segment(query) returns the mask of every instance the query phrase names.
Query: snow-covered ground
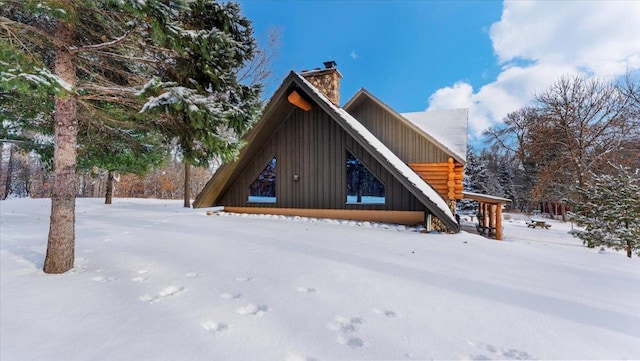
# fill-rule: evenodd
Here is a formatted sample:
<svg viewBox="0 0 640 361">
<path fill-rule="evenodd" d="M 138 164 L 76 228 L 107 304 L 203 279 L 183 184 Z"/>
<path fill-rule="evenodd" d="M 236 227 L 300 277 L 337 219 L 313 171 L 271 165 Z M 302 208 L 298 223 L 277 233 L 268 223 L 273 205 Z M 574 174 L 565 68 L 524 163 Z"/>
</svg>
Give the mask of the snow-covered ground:
<svg viewBox="0 0 640 361">
<path fill-rule="evenodd" d="M 411 228 L 374 224 L 298 218 L 229 215 L 207 216 L 204 209 L 181 209 L 181 202 L 140 199 L 114 199 L 115 205 L 105 206 L 102 199 L 77 199 L 76 269 L 64 275 L 45 275 L 41 270 L 45 253 L 50 202 L 45 199 L 16 199 L 0 202 L 0 321 L 0 360 L 261 360 L 548 359 L 640 359 L 640 262 L 617 252 L 585 248 L 567 233 L 571 225 L 551 220 L 551 230 L 526 228 L 525 217 L 505 216 L 505 241 L 499 242 L 463 232 L 455 235 L 417 233 Z"/>
</svg>

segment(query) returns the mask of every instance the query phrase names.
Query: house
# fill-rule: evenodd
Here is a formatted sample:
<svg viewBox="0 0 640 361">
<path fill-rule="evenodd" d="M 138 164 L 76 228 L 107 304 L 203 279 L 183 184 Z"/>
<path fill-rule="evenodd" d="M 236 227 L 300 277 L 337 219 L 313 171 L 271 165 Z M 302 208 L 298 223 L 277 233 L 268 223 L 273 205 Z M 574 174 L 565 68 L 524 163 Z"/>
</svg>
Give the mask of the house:
<svg viewBox="0 0 640 361">
<path fill-rule="evenodd" d="M 236 161 L 222 165 L 194 201 L 193 208 L 223 205 L 229 212 L 275 214 L 362 220 L 408 224 L 424 223 L 428 229 L 457 232 L 460 227 L 453 212 L 456 201 L 463 198 L 462 179 L 466 156 L 468 109 L 431 112 L 398 113 L 365 89 L 358 91 L 343 107 L 339 106 L 339 82 L 342 77 L 334 62 L 326 62 L 323 69 L 289 73 L 268 103 L 261 118 L 245 138 L 246 143 Z"/>
</svg>

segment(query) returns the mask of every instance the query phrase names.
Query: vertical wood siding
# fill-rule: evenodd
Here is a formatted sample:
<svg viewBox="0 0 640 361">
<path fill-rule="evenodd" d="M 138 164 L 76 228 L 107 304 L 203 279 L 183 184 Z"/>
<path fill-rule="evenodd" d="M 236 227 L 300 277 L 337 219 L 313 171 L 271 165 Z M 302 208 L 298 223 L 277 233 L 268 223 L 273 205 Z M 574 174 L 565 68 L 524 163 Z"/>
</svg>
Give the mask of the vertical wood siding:
<svg viewBox="0 0 640 361">
<path fill-rule="evenodd" d="M 358 104 L 350 107 L 349 112 L 380 140 L 405 163 L 429 163 L 446 162 L 450 156 L 409 126 L 402 121 L 398 119 L 371 99 L 365 99 Z"/>
<path fill-rule="evenodd" d="M 294 110 L 275 132 L 275 133 L 244 170 L 222 199 L 222 204 L 226 206 L 246 207 L 305 208 L 334 209 L 401 210 L 420 211 L 424 209 L 423 205 L 353 139 L 332 119 L 316 106 L 310 111 Z M 386 205 L 363 204 L 346 204 L 346 152 L 348 148 L 385 186 Z M 274 155 L 277 159 L 276 172 L 276 203 L 247 203 L 249 187 Z M 300 177 L 298 181 L 293 180 L 295 173 Z"/>
</svg>

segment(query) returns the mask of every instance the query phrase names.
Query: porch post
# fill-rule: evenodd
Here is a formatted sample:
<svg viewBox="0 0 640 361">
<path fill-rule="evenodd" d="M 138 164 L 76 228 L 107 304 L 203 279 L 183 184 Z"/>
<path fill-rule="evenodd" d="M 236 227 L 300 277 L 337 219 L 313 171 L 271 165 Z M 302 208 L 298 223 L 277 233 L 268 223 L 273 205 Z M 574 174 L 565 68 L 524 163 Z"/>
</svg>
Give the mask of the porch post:
<svg viewBox="0 0 640 361">
<path fill-rule="evenodd" d="M 496 217 L 496 240 L 502 240 L 502 235 L 503 237 L 502 230 L 502 209 L 503 205 L 504 204 L 501 203 L 497 204 Z"/>
<path fill-rule="evenodd" d="M 494 209 L 495 205 L 494 204 L 490 204 L 488 205 L 489 211 L 489 227 L 491 228 L 495 228 L 495 214 Z"/>
<path fill-rule="evenodd" d="M 483 202 L 482 204 L 483 212 L 482 210 L 483 218 L 482 224 L 483 228 L 486 228 L 487 226 L 487 218 L 488 214 L 487 213 L 488 209 L 487 204 Z"/>
</svg>

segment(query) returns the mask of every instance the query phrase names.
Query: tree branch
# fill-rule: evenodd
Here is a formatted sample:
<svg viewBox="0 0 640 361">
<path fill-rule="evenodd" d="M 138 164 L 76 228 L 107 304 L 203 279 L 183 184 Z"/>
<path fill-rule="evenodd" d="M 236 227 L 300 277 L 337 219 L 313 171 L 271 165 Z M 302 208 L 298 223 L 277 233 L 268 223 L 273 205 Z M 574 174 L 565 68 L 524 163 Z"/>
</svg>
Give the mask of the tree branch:
<svg viewBox="0 0 640 361">
<path fill-rule="evenodd" d="M 99 52 L 100 50 L 110 48 L 118 45 L 125 41 L 132 33 L 136 30 L 137 26 L 135 26 L 130 29 L 122 36 L 111 41 L 93 45 L 88 45 L 78 48 L 73 48 L 69 51 L 74 54 L 76 53 L 95 52 Z"/>
<path fill-rule="evenodd" d="M 100 50 L 94 50 L 96 51 L 91 51 L 91 53 L 106 57 L 117 58 L 127 60 L 134 62 L 139 62 L 143 63 L 154 64 L 158 62 L 157 60 L 152 59 L 144 58 L 129 56 L 124 55 L 115 53 L 99 51 Z"/>
</svg>

